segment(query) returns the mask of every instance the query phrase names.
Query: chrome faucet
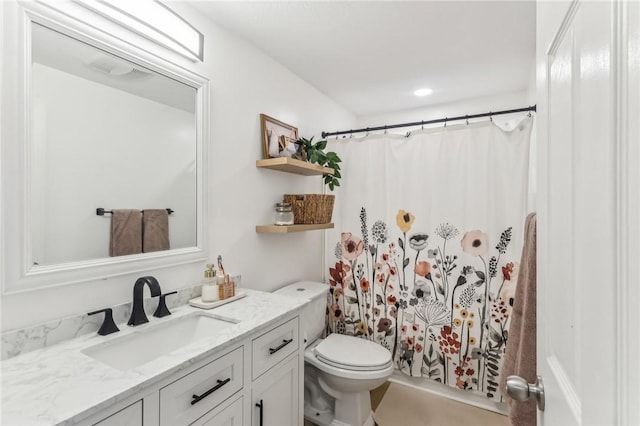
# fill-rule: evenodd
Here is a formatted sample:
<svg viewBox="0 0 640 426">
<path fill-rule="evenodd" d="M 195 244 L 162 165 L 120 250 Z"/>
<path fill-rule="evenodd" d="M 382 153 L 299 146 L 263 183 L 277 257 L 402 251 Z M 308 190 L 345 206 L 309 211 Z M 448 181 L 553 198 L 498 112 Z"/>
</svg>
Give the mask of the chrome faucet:
<svg viewBox="0 0 640 426">
<path fill-rule="evenodd" d="M 143 293 L 145 284 L 148 284 L 152 297 L 160 296 L 161 292 L 160 286 L 156 278 L 150 276 L 139 278 L 135 283 L 133 289 L 133 304 L 130 318 L 127 324 L 133 326 L 149 322 L 144 310 Z"/>
</svg>

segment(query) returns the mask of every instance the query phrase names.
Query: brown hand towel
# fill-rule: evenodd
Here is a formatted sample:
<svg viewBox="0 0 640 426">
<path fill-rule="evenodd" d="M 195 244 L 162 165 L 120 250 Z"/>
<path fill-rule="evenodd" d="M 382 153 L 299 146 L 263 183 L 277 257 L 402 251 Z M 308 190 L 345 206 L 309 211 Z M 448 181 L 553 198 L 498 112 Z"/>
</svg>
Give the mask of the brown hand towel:
<svg viewBox="0 0 640 426">
<path fill-rule="evenodd" d="M 111 215 L 111 224 L 109 254 L 111 256 L 119 256 L 133 254 L 142 253 L 142 226 L 141 213 L 139 210 L 119 209 L 113 209 Z"/>
<path fill-rule="evenodd" d="M 147 209 L 143 211 L 143 218 L 142 245 L 144 253 L 166 250 L 170 249 L 169 240 L 169 234 L 168 211 L 165 209 Z"/>
<path fill-rule="evenodd" d="M 500 384 L 501 392 L 510 405 L 510 420 L 513 426 L 532 426 L 536 425 L 537 410 L 536 401 L 532 398 L 524 402 L 520 402 L 510 399 L 506 391 L 506 378 L 511 375 L 517 375 L 532 383 L 536 383 L 536 216 L 534 212 L 527 216 L 525 226 L 524 243 L 514 303 Z"/>
</svg>

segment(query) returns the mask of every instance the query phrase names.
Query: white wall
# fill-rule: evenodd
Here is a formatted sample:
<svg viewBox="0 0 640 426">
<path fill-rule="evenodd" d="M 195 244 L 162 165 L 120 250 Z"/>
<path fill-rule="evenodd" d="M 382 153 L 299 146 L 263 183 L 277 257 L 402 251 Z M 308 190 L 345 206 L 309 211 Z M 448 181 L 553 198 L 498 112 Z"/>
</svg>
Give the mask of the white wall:
<svg viewBox="0 0 640 426">
<path fill-rule="evenodd" d="M 300 279 L 320 279 L 322 275 L 322 233 L 318 231 L 288 235 L 255 234 L 255 224 L 271 223 L 274 203 L 280 200 L 283 193 L 300 193 L 321 192 L 322 186 L 320 177 L 306 177 L 255 168 L 255 163 L 262 155 L 259 114 L 264 113 L 298 127 L 301 136 L 312 136 L 330 128 L 349 128 L 355 126 L 355 117 L 340 106 L 261 52 L 217 26 L 184 3 L 172 3 L 171 7 L 205 35 L 204 63 L 193 64 L 186 59 L 179 64 L 211 79 L 211 118 L 210 167 L 208 193 L 210 206 L 209 231 L 210 260 L 222 253 L 227 271 L 242 274 L 244 286 L 270 291 L 285 283 Z M 21 293 L 3 294 L 2 299 L 2 331 L 14 329 L 131 300 L 132 283 L 143 273 L 132 276 L 124 276 L 53 288 L 47 288 Z M 195 284 L 201 280 L 204 263 L 147 271 L 158 278 L 164 292 Z"/>
<path fill-rule="evenodd" d="M 196 246 L 196 213 L 195 114 L 163 104 L 36 63 L 32 68 L 33 122 L 32 142 L 38 157 L 32 168 L 32 220 L 41 229 L 34 233 L 33 260 L 42 266 L 109 256 L 110 215 L 96 216 L 96 208 L 117 209 L 171 208 L 176 212 L 169 217 L 169 238 L 171 249 Z"/>
</svg>

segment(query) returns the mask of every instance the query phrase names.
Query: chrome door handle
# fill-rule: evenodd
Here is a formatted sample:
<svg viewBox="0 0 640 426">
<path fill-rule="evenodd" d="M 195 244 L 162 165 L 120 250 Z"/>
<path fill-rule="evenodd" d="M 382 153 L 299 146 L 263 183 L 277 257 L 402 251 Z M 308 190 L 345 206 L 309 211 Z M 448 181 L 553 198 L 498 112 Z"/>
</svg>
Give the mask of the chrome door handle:
<svg viewBox="0 0 640 426">
<path fill-rule="evenodd" d="M 545 406 L 544 389 L 543 381 L 541 376 L 537 376 L 536 384 L 530 384 L 524 379 L 519 376 L 512 375 L 507 378 L 506 383 L 506 389 L 509 396 L 517 401 L 525 401 L 532 397 L 535 397 L 537 402 L 537 406 L 540 411 L 544 411 Z"/>
</svg>

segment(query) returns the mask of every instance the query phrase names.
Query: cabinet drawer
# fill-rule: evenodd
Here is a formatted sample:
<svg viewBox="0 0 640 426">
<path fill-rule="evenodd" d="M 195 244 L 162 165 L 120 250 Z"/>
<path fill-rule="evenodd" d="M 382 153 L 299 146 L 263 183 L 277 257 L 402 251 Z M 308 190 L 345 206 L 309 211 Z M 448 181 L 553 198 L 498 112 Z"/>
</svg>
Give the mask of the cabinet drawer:
<svg viewBox="0 0 640 426">
<path fill-rule="evenodd" d="M 243 397 L 241 397 L 230 404 L 226 402 L 224 403 L 225 407 L 221 407 L 213 410 L 189 426 L 244 426 L 245 424 L 243 417 Z"/>
<path fill-rule="evenodd" d="M 185 425 L 190 424 L 243 387 L 243 346 L 190 373 L 161 389 L 160 390 L 160 425 Z"/>
<path fill-rule="evenodd" d="M 298 319 L 297 317 L 263 334 L 252 341 L 252 379 L 254 380 L 266 371 L 291 354 L 298 350 L 299 342 Z"/>
<path fill-rule="evenodd" d="M 143 417 L 142 410 L 142 401 L 138 401 L 133 404 L 115 413 L 94 425 L 95 426 L 142 426 Z"/>
</svg>

